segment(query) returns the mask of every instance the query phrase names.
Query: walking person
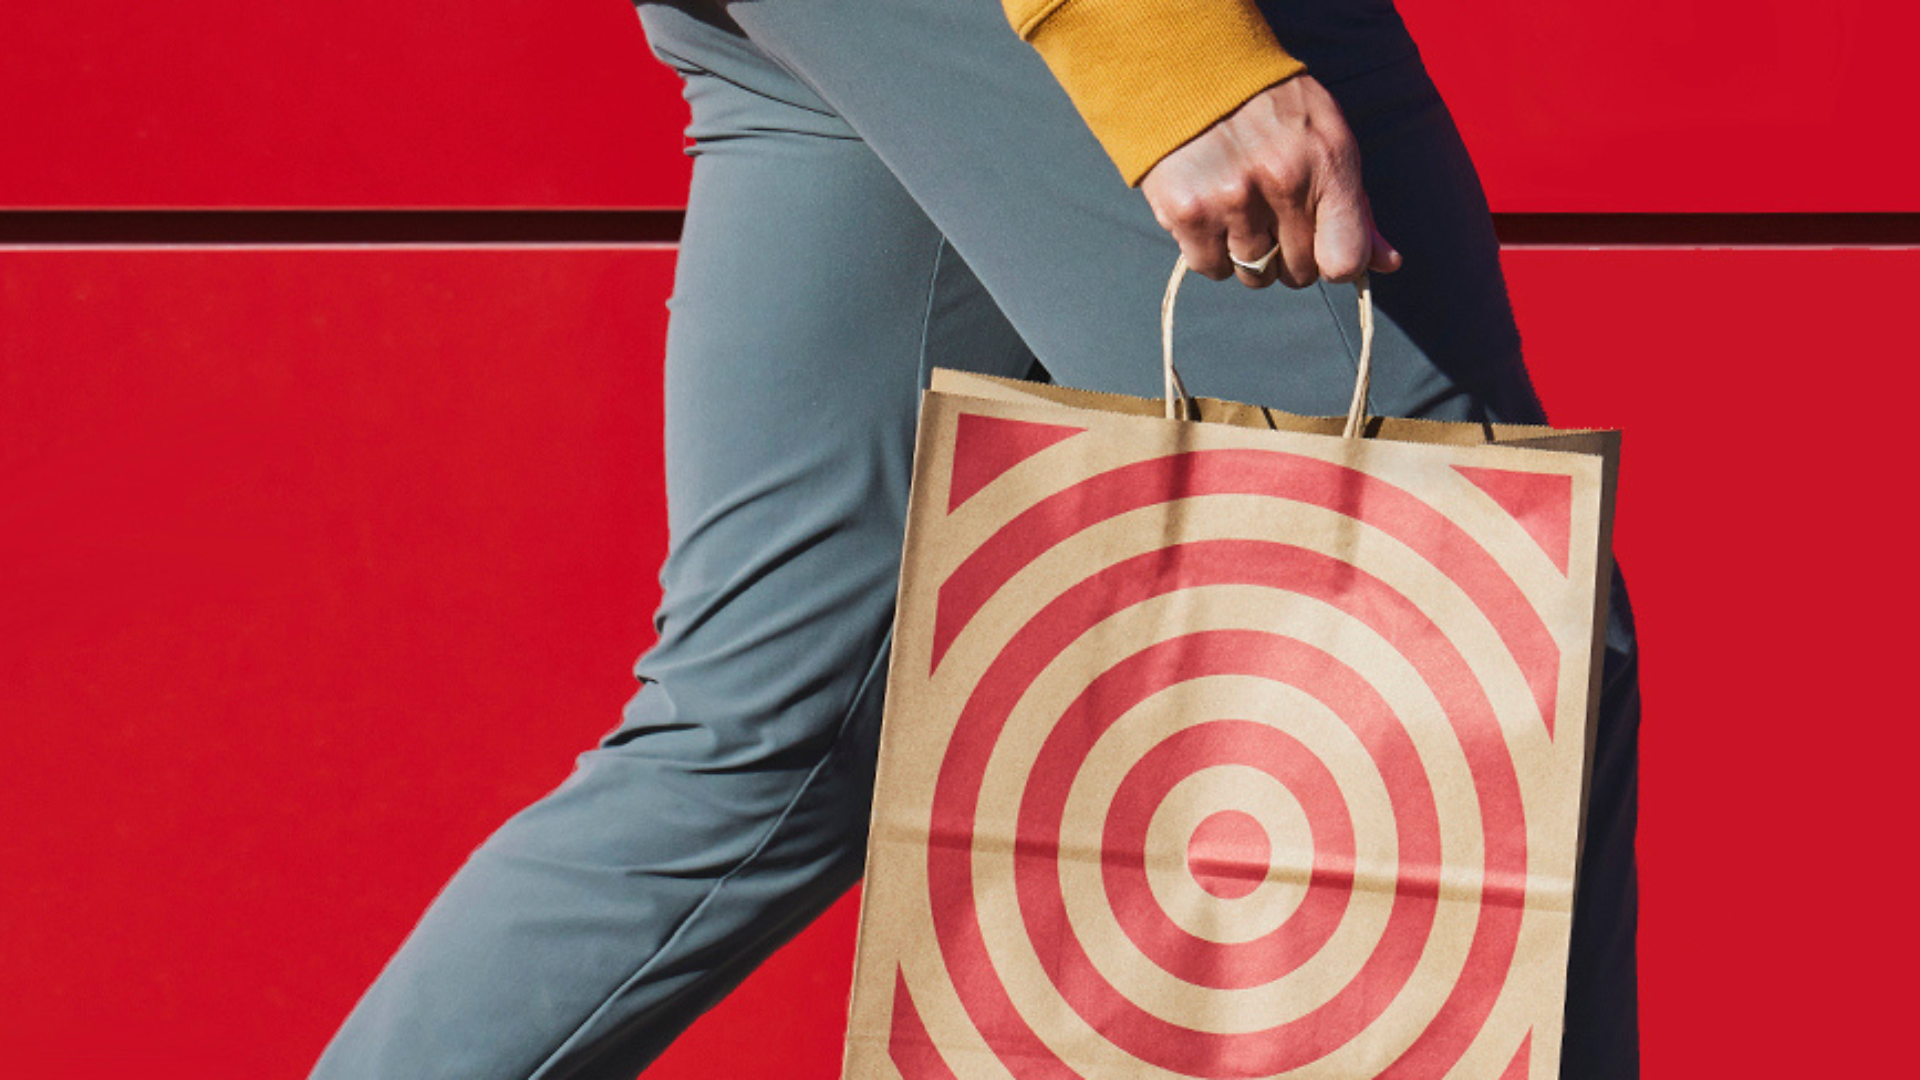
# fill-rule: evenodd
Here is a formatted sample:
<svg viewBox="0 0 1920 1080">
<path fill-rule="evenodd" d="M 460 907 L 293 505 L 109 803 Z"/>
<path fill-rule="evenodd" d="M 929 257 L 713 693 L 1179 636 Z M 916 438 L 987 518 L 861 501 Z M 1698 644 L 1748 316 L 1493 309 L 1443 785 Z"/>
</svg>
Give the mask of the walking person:
<svg viewBox="0 0 1920 1080">
<path fill-rule="evenodd" d="M 669 544 L 655 646 L 635 666 L 640 685 L 618 724 L 558 788 L 506 822 L 451 880 L 325 1051 L 314 1080 L 625 1080 L 860 877 L 919 390 L 937 365 L 1152 397 L 1159 392 L 1158 303 L 1176 250 L 1218 284 L 1183 298 L 1179 353 L 1191 392 L 1311 413 L 1345 411 L 1359 334 L 1345 282 L 1371 269 L 1378 317 L 1372 396 L 1374 413 L 1532 424 L 1544 419 L 1525 373 L 1486 202 L 1465 149 L 1390 0 L 1007 0 L 643 0 L 638 9 L 653 53 L 684 77 L 694 169 L 672 298 L 664 383 Z M 1626 594 L 1617 588 L 1572 951 L 1564 1076 L 1637 1077 L 1632 860 L 1638 705 Z"/>
</svg>

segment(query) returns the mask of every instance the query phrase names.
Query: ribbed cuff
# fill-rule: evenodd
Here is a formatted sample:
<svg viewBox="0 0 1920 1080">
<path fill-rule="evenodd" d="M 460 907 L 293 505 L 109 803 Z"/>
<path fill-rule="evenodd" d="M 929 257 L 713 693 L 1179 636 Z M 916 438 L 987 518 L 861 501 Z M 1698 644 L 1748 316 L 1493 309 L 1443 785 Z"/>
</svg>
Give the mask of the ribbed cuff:
<svg viewBox="0 0 1920 1080">
<path fill-rule="evenodd" d="M 1130 186 L 1137 184 L 1156 162 L 1264 89 L 1305 70 L 1305 65 L 1285 52 L 1252 0 L 1192 0 L 1183 4 L 1161 0 L 1066 0 L 1017 30 L 1039 52 Z"/>
</svg>

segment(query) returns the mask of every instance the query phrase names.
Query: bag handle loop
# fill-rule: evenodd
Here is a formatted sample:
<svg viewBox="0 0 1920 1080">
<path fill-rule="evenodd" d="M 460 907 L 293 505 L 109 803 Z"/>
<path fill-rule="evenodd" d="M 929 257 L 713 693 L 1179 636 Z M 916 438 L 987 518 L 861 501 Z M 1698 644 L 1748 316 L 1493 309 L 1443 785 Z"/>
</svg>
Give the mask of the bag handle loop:
<svg viewBox="0 0 1920 1080">
<path fill-rule="evenodd" d="M 1173 320 L 1176 296 L 1180 285 L 1189 267 L 1183 253 L 1177 260 L 1167 286 L 1162 306 L 1161 321 L 1164 388 L 1167 419 L 1184 419 L 1193 412 L 1191 398 L 1173 362 Z M 1367 398 L 1370 386 L 1374 321 L 1369 277 L 1363 273 L 1354 283 L 1358 296 L 1361 345 L 1357 366 L 1356 384 L 1343 432 L 1343 438 L 1360 438 L 1365 430 Z"/>
</svg>

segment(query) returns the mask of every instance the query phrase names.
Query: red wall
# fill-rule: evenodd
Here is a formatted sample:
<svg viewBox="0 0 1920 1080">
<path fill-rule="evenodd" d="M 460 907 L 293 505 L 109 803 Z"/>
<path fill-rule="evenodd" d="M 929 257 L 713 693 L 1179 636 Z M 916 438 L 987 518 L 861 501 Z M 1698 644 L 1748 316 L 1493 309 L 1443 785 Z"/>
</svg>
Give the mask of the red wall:
<svg viewBox="0 0 1920 1080">
<path fill-rule="evenodd" d="M 442 880 L 496 823 L 548 787 L 614 720 L 648 630 L 662 545 L 656 387 L 672 249 L 609 245 L 275 246 L 0 248 L 0 881 L 0 1076 L 297 1077 Z M 1510 250 L 1506 260 L 1531 365 L 1557 420 L 1628 430 L 1619 540 L 1645 638 L 1643 994 L 1649 1078 L 1900 1074 L 1898 974 L 1920 958 L 1904 899 L 1907 765 L 1919 748 L 1900 678 L 1920 584 L 1907 553 L 1904 392 L 1920 383 L 1900 315 L 1920 287 L 1920 250 L 1601 250 Z M 673 81 L 649 59 L 625 0 L 563 6 L 496 0 L 278 8 L 197 2 L 167 6 L 13 4 L 0 12 L 0 215 L 67 207 L 675 207 L 686 183 Z M 1917 18 L 1887 0 L 1818 7 L 1694 2 L 1582 5 L 1492 0 L 1473 9 L 1407 0 L 1404 6 L 1503 211 L 1920 211 L 1902 56 Z M 853 933 L 845 903 L 698 1025 L 650 1077 L 829 1076 L 836 1070 Z"/>
<path fill-rule="evenodd" d="M 506 207 L 676 206 L 683 203 L 688 170 L 680 148 L 676 78 L 648 55 L 632 6 L 624 0 L 558 3 L 529 0 L 332 0 L 324 4 L 244 4 L 221 0 L 137 4 L 68 0 L 0 5 L 0 145 L 0 205 L 14 207 Z"/>
<path fill-rule="evenodd" d="M 1787 0 L 1478 0 L 1469 6 L 1443 0 L 1398 0 L 1434 77 L 1456 114 L 1498 212 L 1909 212 L 1920 210 L 1920 153 L 1911 134 L 1920 88 L 1910 76 L 1913 43 L 1920 37 L 1920 8 L 1890 0 L 1833 0 L 1817 4 Z"/>
<path fill-rule="evenodd" d="M 674 78 L 649 57 L 628 0 L 552 4 L 531 0 L 338 0 L 322 5 L 239 4 L 214 0 L 137 4 L 71 0 L 0 5 L 0 207 L 648 207 L 681 205 L 686 179 Z M 1920 87 L 1909 75 L 1920 10 L 1893 0 L 1617 0 L 1604 4 L 1543 0 L 1480 0 L 1469 8 L 1440 0 L 1400 0 L 1438 83 L 1454 105 L 1498 212 L 1751 212 L 1920 211 L 1920 158 L 1910 131 Z"/>
</svg>

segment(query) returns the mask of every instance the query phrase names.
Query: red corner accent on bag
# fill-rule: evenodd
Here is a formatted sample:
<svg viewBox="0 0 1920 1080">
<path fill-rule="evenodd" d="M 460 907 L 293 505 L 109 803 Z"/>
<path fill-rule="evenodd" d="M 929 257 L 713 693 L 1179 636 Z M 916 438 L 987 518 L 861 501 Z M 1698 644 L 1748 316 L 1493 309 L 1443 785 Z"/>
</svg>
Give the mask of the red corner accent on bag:
<svg viewBox="0 0 1920 1080">
<path fill-rule="evenodd" d="M 891 1032 L 888 1046 L 889 1056 L 905 1080 L 956 1080 L 955 1075 L 941 1057 L 915 1007 L 905 981 L 903 970 L 897 970 Z"/>
<path fill-rule="evenodd" d="M 1028 458 L 1086 429 L 1013 420 L 962 413 L 957 418 L 953 469 L 950 484 L 948 513 L 952 512 L 994 479 Z"/>
<path fill-rule="evenodd" d="M 1573 481 L 1569 474 L 1535 473 L 1455 465 L 1455 469 L 1489 496 L 1520 524 L 1550 557 L 1561 574 L 1568 574 L 1571 530 Z"/>
<path fill-rule="evenodd" d="M 1524 1038 L 1513 1060 L 1501 1076 L 1500 1080 L 1528 1080 L 1530 1064 L 1531 1030 L 1528 1035 Z"/>
</svg>

